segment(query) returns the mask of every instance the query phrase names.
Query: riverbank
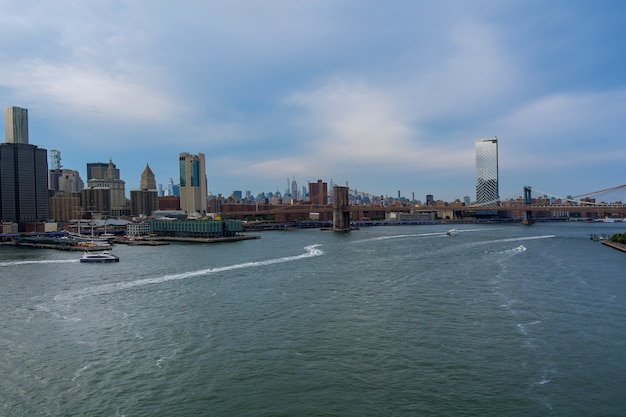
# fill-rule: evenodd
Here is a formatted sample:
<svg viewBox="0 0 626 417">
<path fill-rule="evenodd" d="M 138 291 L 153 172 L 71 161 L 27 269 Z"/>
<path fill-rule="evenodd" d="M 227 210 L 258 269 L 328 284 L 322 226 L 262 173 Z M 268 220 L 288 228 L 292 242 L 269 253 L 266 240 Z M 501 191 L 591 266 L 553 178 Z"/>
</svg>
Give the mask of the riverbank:
<svg viewBox="0 0 626 417">
<path fill-rule="evenodd" d="M 148 240 L 125 240 L 117 239 L 114 243 L 119 244 L 134 245 L 157 246 L 169 245 L 172 242 L 201 243 L 218 243 L 240 241 L 246 240 L 259 239 L 261 235 L 238 235 L 229 237 L 207 238 L 179 237 L 155 237 Z M 71 251 L 103 251 L 112 249 L 112 245 L 106 245 L 102 244 L 96 245 L 91 245 L 71 244 L 67 242 L 52 242 L 48 240 L 44 242 L 24 241 L 13 240 L 0 242 L 0 245 L 7 246 L 22 247 L 40 249 L 49 249 Z"/>
<path fill-rule="evenodd" d="M 240 241 L 247 240 L 260 239 L 260 235 L 240 235 L 236 236 L 227 237 L 211 238 L 204 238 L 182 237 L 158 237 L 157 239 L 161 241 L 179 242 L 200 243 L 214 243 L 227 242 Z"/>
<path fill-rule="evenodd" d="M 615 242 L 608 240 L 602 240 L 601 243 L 605 245 L 613 248 L 626 253 L 626 245 L 621 243 Z"/>
<path fill-rule="evenodd" d="M 102 251 L 111 250 L 112 246 L 110 245 L 104 245 L 82 246 L 65 244 L 55 243 L 42 243 L 26 242 L 9 241 L 0 243 L 4 246 L 9 246 L 30 248 L 41 249 L 49 249 L 71 251 L 87 251 L 91 252 L 96 251 Z"/>
</svg>

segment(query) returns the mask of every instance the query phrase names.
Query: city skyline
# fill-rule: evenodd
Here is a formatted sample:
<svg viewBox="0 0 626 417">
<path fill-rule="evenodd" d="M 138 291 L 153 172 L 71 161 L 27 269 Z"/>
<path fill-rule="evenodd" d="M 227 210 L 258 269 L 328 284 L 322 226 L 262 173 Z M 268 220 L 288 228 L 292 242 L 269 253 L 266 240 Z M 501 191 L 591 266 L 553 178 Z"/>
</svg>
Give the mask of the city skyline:
<svg viewBox="0 0 626 417">
<path fill-rule="evenodd" d="M 511 197 L 526 185 L 562 196 L 581 194 L 623 184 L 619 174 L 626 156 L 623 138 L 625 128 L 626 80 L 623 74 L 626 4 L 615 0 L 595 4 L 579 1 L 525 2 L 469 1 L 416 2 L 400 1 L 392 5 L 366 1 L 298 3 L 279 1 L 267 3 L 179 2 L 97 4 L 36 1 L 28 5 L 4 4 L 0 40 L 0 84 L 4 105 L 29 109 L 29 142 L 42 148 L 61 151 L 63 168 L 78 170 L 85 179 L 85 163 L 113 160 L 132 189 L 148 163 L 160 185 L 179 177 L 175 156 L 182 152 L 206 155 L 209 193 L 229 195 L 235 190 L 284 191 L 285 179 L 296 177 L 301 185 L 319 178 L 375 195 L 433 196 L 446 202 L 475 195 L 474 139 L 495 136 L 499 138 L 499 185 L 501 198 Z"/>
</svg>

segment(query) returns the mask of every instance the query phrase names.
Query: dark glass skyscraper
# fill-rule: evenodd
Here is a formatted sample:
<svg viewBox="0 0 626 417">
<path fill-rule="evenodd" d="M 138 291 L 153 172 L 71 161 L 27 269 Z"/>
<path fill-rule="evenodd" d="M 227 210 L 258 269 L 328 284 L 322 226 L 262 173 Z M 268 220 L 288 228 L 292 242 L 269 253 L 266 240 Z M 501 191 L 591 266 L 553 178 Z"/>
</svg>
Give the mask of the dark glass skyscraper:
<svg viewBox="0 0 626 417">
<path fill-rule="evenodd" d="M 476 158 L 476 203 L 481 204 L 496 203 L 499 199 L 498 162 L 498 141 L 496 136 L 492 138 L 481 139 L 475 140 Z"/>
<path fill-rule="evenodd" d="M 0 221 L 18 223 L 18 231 L 24 231 L 27 224 L 46 221 L 49 217 L 47 150 L 27 143 L 14 142 L 0 143 Z M 5 124 L 10 122 L 5 118 Z"/>
</svg>

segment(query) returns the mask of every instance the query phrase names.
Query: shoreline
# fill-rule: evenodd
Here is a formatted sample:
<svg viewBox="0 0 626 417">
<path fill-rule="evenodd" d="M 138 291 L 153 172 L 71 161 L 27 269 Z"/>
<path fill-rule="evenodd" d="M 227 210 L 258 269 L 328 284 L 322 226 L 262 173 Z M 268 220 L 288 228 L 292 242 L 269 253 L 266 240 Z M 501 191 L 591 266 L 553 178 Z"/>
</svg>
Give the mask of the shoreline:
<svg viewBox="0 0 626 417">
<path fill-rule="evenodd" d="M 171 242 L 204 243 L 217 243 L 239 241 L 256 239 L 260 239 L 261 235 L 243 235 L 239 236 L 212 238 L 174 237 L 157 237 L 148 241 L 130 241 L 122 242 L 116 241 L 115 244 L 123 244 L 135 246 L 162 246 L 167 245 Z M 47 249 L 71 251 L 86 251 L 91 252 L 112 250 L 113 245 L 99 246 L 80 246 L 64 244 L 24 242 L 20 243 L 14 240 L 10 241 L 0 242 L 0 246 L 5 246 L 22 247 L 36 249 Z"/>
<path fill-rule="evenodd" d="M 620 251 L 626 253 L 626 245 L 621 243 L 615 242 L 613 242 L 609 240 L 602 240 L 601 242 L 602 244 L 610 247 Z"/>
</svg>

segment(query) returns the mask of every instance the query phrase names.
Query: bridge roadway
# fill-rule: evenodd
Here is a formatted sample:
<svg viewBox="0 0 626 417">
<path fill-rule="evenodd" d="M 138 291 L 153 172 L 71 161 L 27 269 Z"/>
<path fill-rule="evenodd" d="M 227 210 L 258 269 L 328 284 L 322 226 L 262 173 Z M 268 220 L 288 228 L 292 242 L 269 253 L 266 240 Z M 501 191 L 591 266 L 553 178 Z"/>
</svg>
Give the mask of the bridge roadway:
<svg viewBox="0 0 626 417">
<path fill-rule="evenodd" d="M 606 215 L 608 214 L 626 216 L 626 205 L 599 205 L 595 206 L 587 205 L 542 205 L 532 204 L 528 205 L 524 204 L 517 204 L 515 205 L 489 206 L 468 206 L 463 209 L 467 211 L 496 210 L 503 211 L 515 211 L 546 212 L 560 212 L 581 213 L 585 213 L 597 215 Z"/>
<path fill-rule="evenodd" d="M 361 220 L 365 217 L 382 216 L 391 212 L 409 213 L 414 210 L 437 211 L 439 217 L 444 218 L 448 216 L 452 218 L 462 217 L 465 212 L 485 211 L 506 211 L 511 212 L 511 217 L 521 217 L 526 210 L 535 213 L 551 213 L 558 212 L 581 213 L 582 215 L 603 217 L 609 215 L 615 215 L 626 217 L 626 205 L 585 206 L 579 205 L 546 205 L 506 204 L 498 206 L 466 206 L 462 204 L 449 203 L 444 206 L 428 206 L 396 205 L 383 207 L 371 205 L 351 205 L 346 208 L 352 215 L 353 219 Z M 233 218 L 243 219 L 247 216 L 276 216 L 276 220 L 295 219 L 294 215 L 299 218 L 308 218 L 310 213 L 319 213 L 322 220 L 332 219 L 333 205 L 298 204 L 294 205 L 278 205 L 256 210 L 237 210 L 237 204 L 231 204 L 223 213 Z"/>
</svg>

